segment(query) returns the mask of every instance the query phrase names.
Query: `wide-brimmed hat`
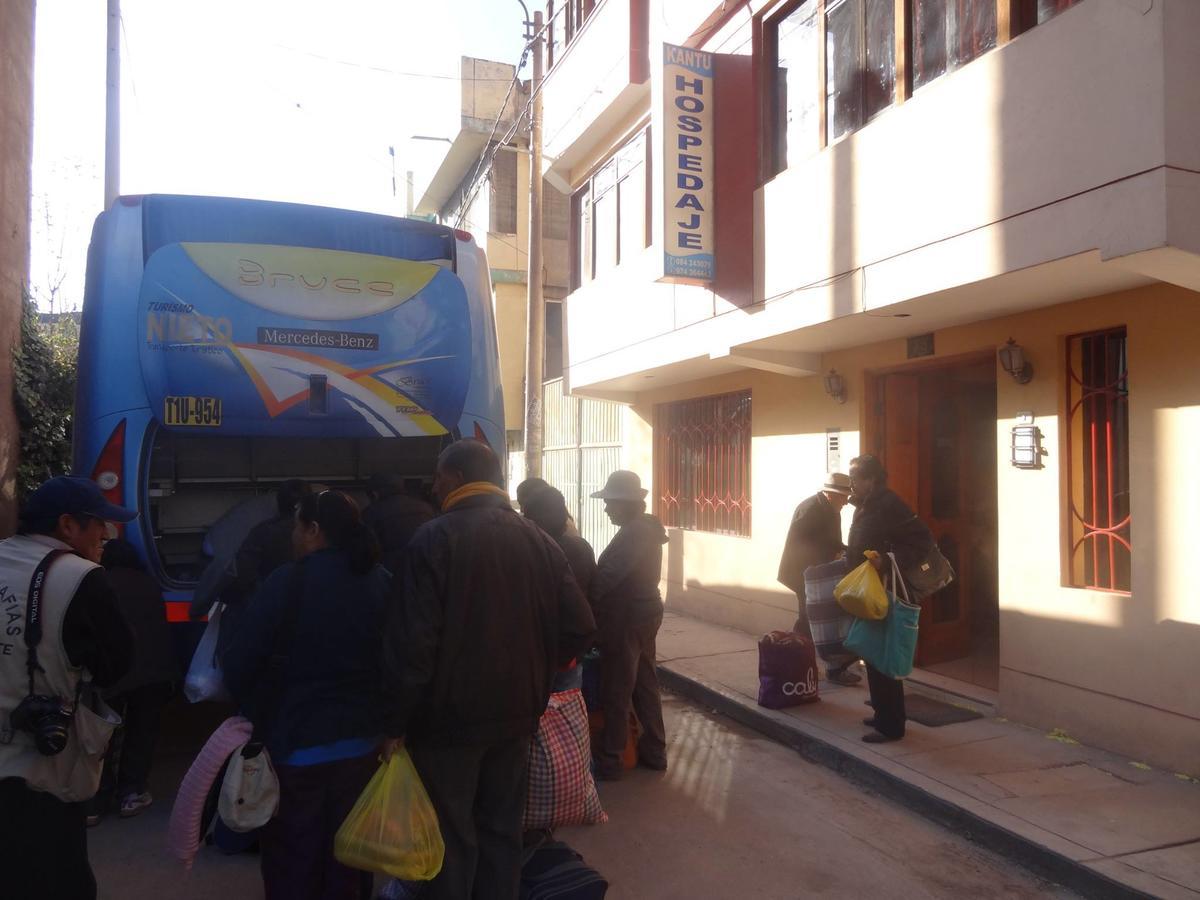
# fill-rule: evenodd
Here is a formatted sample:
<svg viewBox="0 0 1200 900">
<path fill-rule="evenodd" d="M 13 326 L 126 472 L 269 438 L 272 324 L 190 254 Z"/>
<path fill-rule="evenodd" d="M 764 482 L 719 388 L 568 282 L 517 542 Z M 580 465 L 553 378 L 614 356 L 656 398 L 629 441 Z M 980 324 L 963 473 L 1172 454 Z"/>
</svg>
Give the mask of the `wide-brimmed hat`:
<svg viewBox="0 0 1200 900">
<path fill-rule="evenodd" d="M 649 491 L 641 487 L 639 476 L 634 472 L 623 470 L 617 470 L 610 475 L 604 488 L 591 494 L 592 498 L 604 500 L 629 501 L 640 501 L 646 498 Z"/>
<path fill-rule="evenodd" d="M 822 489 L 829 492 L 836 493 L 848 496 L 852 493 L 851 482 L 849 476 L 839 472 L 828 474 Z"/>
</svg>

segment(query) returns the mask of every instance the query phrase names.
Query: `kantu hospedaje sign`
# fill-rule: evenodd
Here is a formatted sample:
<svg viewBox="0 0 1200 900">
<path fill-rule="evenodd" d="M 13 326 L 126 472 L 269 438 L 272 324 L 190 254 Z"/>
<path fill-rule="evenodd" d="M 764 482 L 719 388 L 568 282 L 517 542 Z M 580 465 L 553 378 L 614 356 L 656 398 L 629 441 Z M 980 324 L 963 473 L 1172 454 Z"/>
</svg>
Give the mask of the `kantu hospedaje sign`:
<svg viewBox="0 0 1200 900">
<path fill-rule="evenodd" d="M 664 277 L 709 282 L 715 274 L 713 199 L 714 158 L 713 133 L 713 54 L 664 43 L 662 73 L 663 117 L 661 130 L 663 170 L 662 234 L 664 242 Z"/>
</svg>

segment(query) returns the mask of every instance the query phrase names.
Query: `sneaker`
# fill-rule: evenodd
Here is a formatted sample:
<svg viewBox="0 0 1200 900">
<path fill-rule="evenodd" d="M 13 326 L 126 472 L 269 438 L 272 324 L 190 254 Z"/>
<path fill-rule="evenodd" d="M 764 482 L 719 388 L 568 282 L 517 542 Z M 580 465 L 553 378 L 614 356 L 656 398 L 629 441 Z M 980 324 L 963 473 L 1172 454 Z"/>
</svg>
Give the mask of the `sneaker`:
<svg viewBox="0 0 1200 900">
<path fill-rule="evenodd" d="M 102 816 L 96 812 L 92 814 L 88 814 L 85 819 L 86 825 L 89 828 L 97 826 L 100 823 Z"/>
<path fill-rule="evenodd" d="M 139 793 L 133 793 L 125 795 L 121 801 L 119 813 L 120 817 L 125 818 L 133 817 L 138 815 L 153 803 L 153 797 L 147 790 Z"/>
</svg>

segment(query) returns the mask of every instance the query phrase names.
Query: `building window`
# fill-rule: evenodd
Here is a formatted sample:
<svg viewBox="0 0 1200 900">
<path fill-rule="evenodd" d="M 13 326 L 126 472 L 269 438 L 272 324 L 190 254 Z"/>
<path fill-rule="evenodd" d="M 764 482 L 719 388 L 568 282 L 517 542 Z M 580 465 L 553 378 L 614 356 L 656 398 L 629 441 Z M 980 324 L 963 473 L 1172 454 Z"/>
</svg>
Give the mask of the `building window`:
<svg viewBox="0 0 1200 900">
<path fill-rule="evenodd" d="M 1043 23 L 1076 4 L 1081 0 L 1018 0 L 1018 21 L 1022 31 Z"/>
<path fill-rule="evenodd" d="M 1070 585 L 1124 592 L 1131 590 L 1131 541 L 1129 464 L 1128 379 L 1125 328 L 1072 336 L 1068 341 L 1068 417 L 1069 547 Z"/>
<path fill-rule="evenodd" d="M 489 232 L 514 235 L 517 230 L 517 153 L 503 148 L 495 156 L 489 174 L 490 189 L 489 204 Z"/>
<path fill-rule="evenodd" d="M 751 535 L 751 393 L 743 392 L 700 398 L 662 405 L 657 408 L 655 435 L 655 473 L 656 512 L 668 527 L 744 536 Z"/>
<path fill-rule="evenodd" d="M 573 238 L 577 243 L 572 254 L 572 286 L 579 286 L 593 280 L 633 257 L 649 245 L 647 205 L 649 196 L 648 184 L 649 172 L 647 131 L 643 129 L 620 148 L 575 192 L 572 204 Z"/>
<path fill-rule="evenodd" d="M 913 33 L 913 87 L 919 88 L 977 58 L 997 46 L 997 0 L 911 0 Z"/>
<path fill-rule="evenodd" d="M 775 119 L 774 144 L 772 148 L 773 174 L 786 169 L 790 160 L 797 161 L 820 150 L 822 145 L 821 120 L 820 40 L 821 36 L 817 0 L 807 0 L 797 8 L 768 24 L 773 77 L 768 87 L 772 94 L 772 106 Z"/>
<path fill-rule="evenodd" d="M 570 200 L 569 196 L 559 191 L 548 181 L 543 178 L 543 237 L 552 240 L 568 240 L 568 229 Z"/>
<path fill-rule="evenodd" d="M 895 83 L 895 0 L 826 0 L 826 96 L 829 137 L 831 141 L 858 129 L 893 102 Z"/>
<path fill-rule="evenodd" d="M 563 305 L 561 300 L 548 300 L 545 302 L 544 357 L 543 380 L 560 379 L 563 375 L 564 344 L 563 325 Z"/>
</svg>

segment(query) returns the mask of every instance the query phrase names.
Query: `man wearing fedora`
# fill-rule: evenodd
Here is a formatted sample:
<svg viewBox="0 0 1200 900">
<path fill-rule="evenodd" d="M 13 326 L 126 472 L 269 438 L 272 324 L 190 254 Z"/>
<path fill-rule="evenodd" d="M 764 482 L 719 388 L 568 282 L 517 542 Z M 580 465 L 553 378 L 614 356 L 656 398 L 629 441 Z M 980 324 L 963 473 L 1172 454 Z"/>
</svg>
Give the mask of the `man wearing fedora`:
<svg viewBox="0 0 1200 900">
<path fill-rule="evenodd" d="M 810 636 L 804 573 L 810 567 L 831 562 L 839 557 L 845 550 L 842 538 L 841 511 L 848 501 L 851 491 L 850 478 L 842 473 L 830 473 L 820 491 L 800 503 L 794 512 L 781 559 L 777 579 L 796 594 L 798 601 L 798 617 L 793 630 L 803 635 Z M 861 677 L 847 671 L 844 667 L 828 669 L 827 677 L 836 683 L 851 685 L 861 681 Z"/>
<path fill-rule="evenodd" d="M 622 756 L 627 740 L 630 708 L 637 716 L 642 729 L 636 752 L 640 766 L 663 772 L 667 766 L 665 729 L 656 670 L 656 638 L 664 614 L 659 585 L 666 532 L 660 520 L 646 512 L 646 491 L 636 473 L 618 470 L 610 475 L 604 489 L 590 495 L 605 502 L 606 513 L 619 530 L 600 557 L 592 583 L 591 599 L 599 630 L 601 657 L 601 701 L 605 723 L 596 764 L 598 778 L 613 780 L 622 775 Z"/>
</svg>

